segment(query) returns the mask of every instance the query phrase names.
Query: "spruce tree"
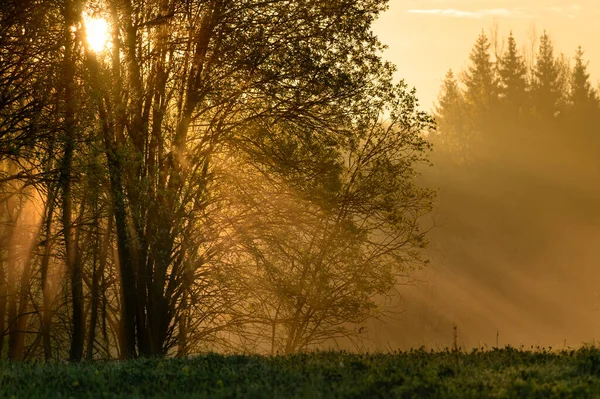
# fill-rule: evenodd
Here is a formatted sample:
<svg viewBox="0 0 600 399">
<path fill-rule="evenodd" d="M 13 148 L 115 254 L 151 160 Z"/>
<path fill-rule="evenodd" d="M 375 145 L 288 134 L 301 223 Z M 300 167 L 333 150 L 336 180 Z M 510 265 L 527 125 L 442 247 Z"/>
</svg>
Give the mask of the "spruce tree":
<svg viewBox="0 0 600 399">
<path fill-rule="evenodd" d="M 490 43 L 483 30 L 473 48 L 470 55 L 470 64 L 462 79 L 466 88 L 466 98 L 470 105 L 477 110 L 482 111 L 489 109 L 497 95 L 497 83 L 494 71 L 494 65 L 490 55 Z"/>
<path fill-rule="evenodd" d="M 596 92 L 590 82 L 590 75 L 587 71 L 588 62 L 585 62 L 583 58 L 584 52 L 581 46 L 578 46 L 574 60 L 574 65 L 570 73 L 570 86 L 567 113 L 568 126 L 571 126 L 571 137 L 576 137 L 579 147 L 578 152 L 582 153 L 591 148 L 596 148 L 600 140 L 598 133 L 600 130 L 600 108 Z"/>
<path fill-rule="evenodd" d="M 433 143 L 439 144 L 441 148 L 452 153 L 453 157 L 463 163 L 468 157 L 467 145 L 469 134 L 468 119 L 465 107 L 465 98 L 456 78 L 451 68 L 445 76 L 438 99 L 438 104 L 435 108 L 434 114 L 436 118 L 438 134 Z"/>
<path fill-rule="evenodd" d="M 444 134 L 450 133 L 455 133 L 459 127 L 462 116 L 462 110 L 464 99 L 453 71 L 450 69 L 447 73 L 444 80 L 438 100 L 438 104 L 435 108 L 435 114 L 439 131 Z"/>
<path fill-rule="evenodd" d="M 487 158 L 495 151 L 490 151 L 499 136 L 498 130 L 502 124 L 498 117 L 497 107 L 498 93 L 498 83 L 495 64 L 492 60 L 490 53 L 490 43 L 485 33 L 482 30 L 470 54 L 470 63 L 467 70 L 463 75 L 463 82 L 465 86 L 465 98 L 467 121 L 469 127 L 468 138 L 463 136 L 464 142 L 469 144 L 469 158 L 475 158 L 482 159 Z"/>
<path fill-rule="evenodd" d="M 522 55 L 518 52 L 516 41 L 511 30 L 507 41 L 508 47 L 507 51 L 503 54 L 501 58 L 498 62 L 499 86 L 499 95 L 504 105 L 506 105 L 511 112 L 515 111 L 522 112 L 526 104 L 526 99 L 528 87 L 527 77 L 527 68 Z"/>
<path fill-rule="evenodd" d="M 560 110 L 561 96 L 560 69 L 554 54 L 554 48 L 550 38 L 545 30 L 541 38 L 536 63 L 534 69 L 534 75 L 532 91 L 533 91 L 533 108 L 538 117 L 546 119 L 550 119 L 556 117 Z"/>
<path fill-rule="evenodd" d="M 574 67 L 571 73 L 570 98 L 570 104 L 573 109 L 588 109 L 594 106 L 597 100 L 596 95 L 592 87 L 589 79 L 590 75 L 587 71 L 588 62 L 584 62 L 583 58 L 584 52 L 581 46 L 579 46 L 574 59 L 575 63 Z"/>
</svg>

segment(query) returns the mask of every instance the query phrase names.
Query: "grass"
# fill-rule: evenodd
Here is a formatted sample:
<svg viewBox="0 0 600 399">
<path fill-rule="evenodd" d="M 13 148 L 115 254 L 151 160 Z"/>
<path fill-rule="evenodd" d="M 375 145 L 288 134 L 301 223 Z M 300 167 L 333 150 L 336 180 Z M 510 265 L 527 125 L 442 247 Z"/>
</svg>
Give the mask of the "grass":
<svg viewBox="0 0 600 399">
<path fill-rule="evenodd" d="M 429 352 L 422 350 L 391 354 L 355 354 L 328 352 L 269 357 L 251 356 L 225 356 L 210 354 L 187 359 L 142 359 L 127 361 L 72 364 L 41 364 L 0 362 L 0 398 L 224 398 L 237 397 L 260 398 L 328 398 L 332 397 L 365 398 L 587 398 L 600 397 L 600 349 L 586 348 L 575 351 L 552 352 L 547 350 L 523 351 L 507 348 L 502 350 L 465 352 Z"/>
</svg>

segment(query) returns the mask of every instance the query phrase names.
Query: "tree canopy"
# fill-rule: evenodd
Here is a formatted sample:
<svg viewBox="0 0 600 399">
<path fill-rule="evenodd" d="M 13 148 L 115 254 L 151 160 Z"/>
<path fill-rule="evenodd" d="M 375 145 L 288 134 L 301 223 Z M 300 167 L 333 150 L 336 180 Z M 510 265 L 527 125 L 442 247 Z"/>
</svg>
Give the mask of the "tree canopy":
<svg viewBox="0 0 600 399">
<path fill-rule="evenodd" d="M 420 250 L 427 242 L 417 220 L 431 208 L 432 193 L 415 185 L 415 165 L 425 162 L 429 146 L 421 134 L 433 127 L 432 117 L 418 109 L 415 92 L 393 81 L 394 66 L 381 59 L 382 45 L 371 31 L 371 23 L 386 6 L 386 0 L 287 1 L 231 0 L 152 0 L 140 3 L 127 0 L 9 0 L 2 3 L 0 42 L 0 171 L 2 218 L 2 256 L 0 260 L 0 352 L 8 336 L 8 358 L 33 357 L 83 359 L 185 354 L 204 349 L 298 350 L 348 333 L 343 323 L 361 323 L 380 312 L 373 297 L 389 292 L 401 276 L 423 262 Z M 106 46 L 95 46 L 88 39 L 94 28 L 91 21 L 106 21 Z M 26 245 L 14 241 L 17 231 L 29 237 Z M 35 207 L 36 218 L 25 220 L 27 206 Z"/>
</svg>

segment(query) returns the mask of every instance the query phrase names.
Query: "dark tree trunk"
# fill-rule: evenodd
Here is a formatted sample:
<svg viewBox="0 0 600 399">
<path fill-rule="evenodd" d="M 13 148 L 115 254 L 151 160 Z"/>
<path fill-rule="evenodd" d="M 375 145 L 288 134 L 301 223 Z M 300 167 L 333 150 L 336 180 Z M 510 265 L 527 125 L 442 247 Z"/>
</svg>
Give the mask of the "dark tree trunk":
<svg viewBox="0 0 600 399">
<path fill-rule="evenodd" d="M 77 125 L 75 118 L 77 105 L 76 100 L 75 68 L 77 41 L 71 28 L 80 21 L 80 11 L 76 0 L 66 2 L 63 14 L 65 23 L 64 30 L 64 46 L 65 50 L 63 64 L 64 114 L 64 151 L 59 178 L 61 189 L 63 236 L 65 241 L 67 270 L 69 275 L 71 294 L 72 316 L 72 336 L 69 357 L 71 361 L 80 361 L 83 355 L 85 328 L 83 311 L 84 307 L 83 300 L 83 286 L 81 265 L 78 261 L 77 244 L 75 240 L 72 219 L 72 167 Z"/>
<path fill-rule="evenodd" d="M 52 230 L 52 225 L 55 202 L 55 197 L 54 188 L 50 185 L 48 198 L 46 206 L 47 210 L 45 216 L 45 230 L 44 253 L 41 262 L 41 283 L 43 300 L 42 319 L 40 330 L 42 337 L 44 354 L 44 358 L 46 362 L 52 359 L 51 336 L 51 326 L 53 311 L 52 307 L 53 299 L 52 291 L 49 286 L 48 273 L 52 247 L 52 242 L 51 238 Z"/>
</svg>

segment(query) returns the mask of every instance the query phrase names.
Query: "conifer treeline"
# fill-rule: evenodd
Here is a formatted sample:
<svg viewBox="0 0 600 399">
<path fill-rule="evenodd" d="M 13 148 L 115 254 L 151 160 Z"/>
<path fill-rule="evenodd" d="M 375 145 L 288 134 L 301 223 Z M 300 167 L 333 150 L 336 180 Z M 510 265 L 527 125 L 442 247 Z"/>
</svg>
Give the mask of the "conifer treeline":
<svg viewBox="0 0 600 399">
<path fill-rule="evenodd" d="M 438 124 L 438 132 L 433 138 L 438 153 L 449 155 L 460 164 L 470 164 L 493 160 L 505 160 L 511 156 L 523 157 L 535 152 L 554 158 L 558 150 L 584 156 L 593 156 L 593 150 L 600 141 L 600 104 L 598 92 L 592 85 L 584 50 L 579 46 L 571 60 L 564 55 L 557 55 L 550 37 L 546 31 L 541 35 L 536 53 L 531 57 L 525 57 L 512 33 L 496 47 L 501 49 L 494 55 L 491 50 L 492 44 L 483 30 L 472 49 L 468 69 L 458 76 L 450 69 L 445 77 L 435 112 Z"/>
<path fill-rule="evenodd" d="M 430 136 L 434 144 L 432 170 L 423 173 L 429 184 L 439 190 L 435 210 L 436 229 L 432 231 L 430 259 L 439 272 L 431 278 L 432 294 L 422 301 L 420 313 L 413 326 L 424 320 L 417 336 L 444 342 L 453 325 L 459 325 L 463 347 L 494 343 L 499 330 L 502 343 L 517 345 L 542 340 L 550 344 L 566 339 L 575 341 L 589 333 L 583 326 L 583 313 L 576 313 L 571 309 L 593 306 L 592 281 L 598 278 L 597 261 L 588 248 L 595 248 L 600 215 L 597 206 L 600 190 L 597 183 L 600 166 L 600 112 L 596 84 L 591 82 L 586 57 L 581 47 L 570 57 L 560 54 L 553 45 L 551 37 L 545 32 L 533 42 L 524 43 L 512 35 L 494 40 L 495 35 L 479 35 L 472 50 L 466 70 L 460 73 L 448 72 L 439 97 L 436 113 L 438 130 Z"/>
</svg>

